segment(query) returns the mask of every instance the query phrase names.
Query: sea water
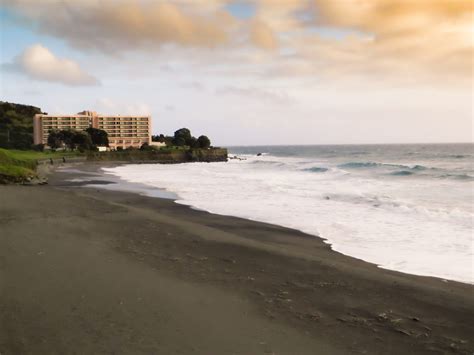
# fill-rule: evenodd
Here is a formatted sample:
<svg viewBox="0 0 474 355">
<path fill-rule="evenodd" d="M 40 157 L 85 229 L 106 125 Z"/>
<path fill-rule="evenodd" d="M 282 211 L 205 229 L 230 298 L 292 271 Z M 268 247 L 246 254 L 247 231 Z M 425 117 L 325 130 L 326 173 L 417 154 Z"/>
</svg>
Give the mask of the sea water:
<svg viewBox="0 0 474 355">
<path fill-rule="evenodd" d="M 368 145 L 231 147 L 229 156 L 233 158 L 226 163 L 200 163 L 169 165 L 127 165 L 103 170 L 126 180 L 168 190 L 179 196 L 177 202 L 214 213 L 235 216 L 294 228 L 325 239 L 335 251 L 374 263 L 384 268 L 420 275 L 433 276 L 470 283 L 474 282 L 473 258 L 474 186 L 474 145 L 470 144 L 419 145 Z"/>
</svg>

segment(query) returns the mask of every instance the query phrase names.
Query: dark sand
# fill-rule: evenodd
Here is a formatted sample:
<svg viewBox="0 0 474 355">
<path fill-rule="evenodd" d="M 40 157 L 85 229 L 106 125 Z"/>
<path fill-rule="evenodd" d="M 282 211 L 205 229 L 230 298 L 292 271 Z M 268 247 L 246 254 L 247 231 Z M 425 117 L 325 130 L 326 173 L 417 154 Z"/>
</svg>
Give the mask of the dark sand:
<svg viewBox="0 0 474 355">
<path fill-rule="evenodd" d="M 169 200 L 146 197 L 136 194 L 73 186 L 63 180 L 83 176 L 77 171 L 73 173 L 56 173 L 47 186 L 0 186 L 0 354 L 407 354 L 473 354 L 474 301 L 472 285 L 387 271 L 365 262 L 336 253 L 320 239 L 286 228 L 193 210 Z"/>
</svg>

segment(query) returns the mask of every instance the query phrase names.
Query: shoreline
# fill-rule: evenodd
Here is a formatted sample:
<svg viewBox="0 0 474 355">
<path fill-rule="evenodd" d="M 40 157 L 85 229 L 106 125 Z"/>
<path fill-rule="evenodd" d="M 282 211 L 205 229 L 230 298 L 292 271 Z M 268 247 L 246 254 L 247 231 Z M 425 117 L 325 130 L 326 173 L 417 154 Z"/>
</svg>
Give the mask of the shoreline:
<svg viewBox="0 0 474 355">
<path fill-rule="evenodd" d="M 187 206 L 190 208 L 208 212 L 214 214 L 225 216 L 241 218 L 256 222 L 272 224 L 285 228 L 289 228 L 320 239 L 325 243 L 329 245 L 333 251 L 340 253 L 349 257 L 361 260 L 373 264 L 382 269 L 404 273 L 409 275 L 413 275 L 425 277 L 431 277 L 450 282 L 458 282 L 470 285 L 474 285 L 474 281 L 472 281 L 468 278 L 457 275 L 448 276 L 428 270 L 420 270 L 415 268 L 409 269 L 398 269 L 395 267 L 371 260 L 369 258 L 353 253 L 347 252 L 347 248 L 343 248 L 343 244 L 337 242 L 334 238 L 326 237 L 298 227 L 277 223 L 274 221 L 265 221 L 265 218 L 261 219 L 245 216 L 241 216 L 234 214 L 227 214 L 216 211 L 198 207 L 186 200 L 181 198 L 173 192 L 166 189 L 140 183 L 128 181 L 115 174 L 104 171 L 101 166 L 93 169 L 104 177 L 104 179 L 113 181 L 117 185 L 117 190 L 112 186 L 109 188 L 114 190 L 144 193 L 147 196 L 162 198 L 170 198 L 174 199 L 175 203 Z M 111 168 L 122 165 L 130 165 L 128 164 L 118 164 L 106 167 Z M 152 192 L 156 190 L 162 191 L 163 195 L 158 192 L 155 196 Z M 140 186 L 137 190 L 133 185 Z"/>
<path fill-rule="evenodd" d="M 279 354 L 350 353 L 386 354 L 413 353 L 447 353 L 470 354 L 473 350 L 471 331 L 474 326 L 473 285 L 391 271 L 334 251 L 320 238 L 287 228 L 193 209 L 169 199 L 149 197 L 134 193 L 80 187 L 80 182 L 66 182 L 65 178 L 81 179 L 81 169 L 68 173 L 56 171 L 45 186 L 0 186 L 6 204 L 0 207 L 2 214 L 0 260 L 0 276 L 5 276 L 5 291 L 1 293 L 0 351 L 7 354 L 21 352 L 109 352 L 114 349 L 120 353 L 167 353 L 181 351 L 185 353 L 275 353 Z"/>
</svg>

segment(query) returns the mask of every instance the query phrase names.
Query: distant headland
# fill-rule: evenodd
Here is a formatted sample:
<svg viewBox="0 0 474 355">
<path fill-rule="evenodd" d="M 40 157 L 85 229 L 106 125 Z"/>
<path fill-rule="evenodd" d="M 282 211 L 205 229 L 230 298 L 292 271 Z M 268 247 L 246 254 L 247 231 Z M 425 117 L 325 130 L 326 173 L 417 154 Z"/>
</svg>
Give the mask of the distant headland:
<svg viewBox="0 0 474 355">
<path fill-rule="evenodd" d="M 202 162 L 216 162 L 227 161 L 227 149 L 212 146 L 209 138 L 204 135 L 195 138 L 187 127 L 176 130 L 172 136 L 162 134 L 152 135 L 152 123 L 151 116 L 135 115 L 104 115 L 91 111 L 83 111 L 76 114 L 46 114 L 39 107 L 0 101 L 0 183 L 14 182 L 19 183 L 34 181 L 37 177 L 37 166 L 44 164 L 54 164 L 74 160 L 167 163 Z"/>
</svg>

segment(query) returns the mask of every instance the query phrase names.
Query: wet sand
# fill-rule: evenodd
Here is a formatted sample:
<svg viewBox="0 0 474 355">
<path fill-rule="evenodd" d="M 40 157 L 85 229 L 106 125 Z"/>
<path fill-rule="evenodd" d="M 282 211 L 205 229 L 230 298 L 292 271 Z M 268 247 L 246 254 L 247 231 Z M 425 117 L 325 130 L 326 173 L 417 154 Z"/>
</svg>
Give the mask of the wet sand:
<svg viewBox="0 0 474 355">
<path fill-rule="evenodd" d="M 193 210 L 167 199 L 147 197 L 134 193 L 83 187 L 85 175 L 76 168 L 67 172 L 58 172 L 51 177 L 49 186 L 0 186 L 0 354 L 90 354 L 94 353 L 141 354 L 472 354 L 474 350 L 472 330 L 474 326 L 474 286 L 433 278 L 416 276 L 380 269 L 374 265 L 334 252 L 320 239 L 286 228 Z M 97 167 L 84 165 L 81 170 L 95 172 Z M 87 178 L 105 184 L 104 179 L 94 175 Z"/>
</svg>

